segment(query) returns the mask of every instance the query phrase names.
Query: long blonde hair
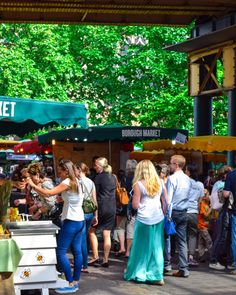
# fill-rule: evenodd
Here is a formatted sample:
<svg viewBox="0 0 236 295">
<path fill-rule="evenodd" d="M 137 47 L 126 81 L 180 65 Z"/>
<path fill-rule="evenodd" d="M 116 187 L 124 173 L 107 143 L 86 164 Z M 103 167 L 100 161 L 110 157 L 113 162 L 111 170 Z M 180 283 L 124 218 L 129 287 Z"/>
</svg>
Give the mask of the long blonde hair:
<svg viewBox="0 0 236 295">
<path fill-rule="evenodd" d="M 133 186 L 139 181 L 144 180 L 146 183 L 146 189 L 149 196 L 150 197 L 155 197 L 158 192 L 159 194 L 161 186 L 160 179 L 158 175 L 154 166 L 150 160 L 143 160 L 139 162 L 136 168 L 133 181 Z"/>
<path fill-rule="evenodd" d="M 76 174 L 76 168 L 72 161 L 68 160 L 61 159 L 59 162 L 59 166 L 63 171 L 67 171 L 67 176 L 70 180 L 70 186 L 72 191 L 77 192 L 78 192 L 78 186 Z"/>
</svg>

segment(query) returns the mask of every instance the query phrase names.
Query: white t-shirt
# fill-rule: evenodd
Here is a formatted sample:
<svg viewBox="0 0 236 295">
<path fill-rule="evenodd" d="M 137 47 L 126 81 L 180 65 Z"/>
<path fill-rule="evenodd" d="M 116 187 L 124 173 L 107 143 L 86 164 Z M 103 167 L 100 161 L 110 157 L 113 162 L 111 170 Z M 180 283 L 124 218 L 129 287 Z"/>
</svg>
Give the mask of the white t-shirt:
<svg viewBox="0 0 236 295">
<path fill-rule="evenodd" d="M 139 181 L 138 184 L 141 192 L 140 207 L 137 212 L 137 220 L 145 224 L 150 225 L 156 224 L 163 220 L 164 217 L 162 209 L 160 200 L 160 196 L 162 191 L 162 188 L 160 188 L 160 192 L 154 197 L 149 197 L 146 190 L 145 186 L 143 185 L 141 181 Z"/>
<path fill-rule="evenodd" d="M 95 189 L 95 185 L 93 181 L 87 177 L 85 176 L 86 177 L 82 177 L 80 180 L 86 188 L 89 194 Z"/>
<path fill-rule="evenodd" d="M 190 186 L 189 197 L 189 201 L 188 206 L 187 213 L 193 213 L 197 214 L 199 212 L 199 208 L 198 202 L 199 204 L 199 198 L 204 196 L 204 187 L 203 183 L 199 181 L 195 181 L 195 180 L 190 178 L 191 188 Z"/>
<path fill-rule="evenodd" d="M 220 180 L 216 182 L 215 183 L 213 186 L 212 191 L 210 196 L 210 200 L 212 209 L 217 210 L 221 209 L 223 205 L 223 204 L 219 202 L 218 191 L 219 190 L 223 188 L 224 188 L 224 182 L 221 180 Z"/>
<path fill-rule="evenodd" d="M 63 206 L 62 215 L 61 219 L 63 220 L 67 219 L 75 221 L 83 221 L 84 219 L 84 213 L 82 208 L 83 196 L 82 192 L 81 187 L 78 180 L 77 179 L 78 187 L 78 192 L 75 192 L 69 189 L 70 190 L 63 191 L 61 195 L 64 202 Z M 70 179 L 68 178 L 64 180 L 63 179 L 62 183 L 68 186 L 70 185 Z"/>
</svg>

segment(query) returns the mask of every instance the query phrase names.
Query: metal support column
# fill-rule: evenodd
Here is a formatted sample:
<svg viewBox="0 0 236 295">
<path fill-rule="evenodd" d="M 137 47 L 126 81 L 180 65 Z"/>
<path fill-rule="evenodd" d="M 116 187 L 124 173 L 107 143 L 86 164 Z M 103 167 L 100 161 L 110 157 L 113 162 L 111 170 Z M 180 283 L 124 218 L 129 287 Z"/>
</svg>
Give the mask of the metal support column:
<svg viewBox="0 0 236 295">
<path fill-rule="evenodd" d="M 194 136 L 212 135 L 213 133 L 213 124 L 212 103 L 212 98 L 208 96 L 199 96 L 195 97 L 194 102 Z"/>
<path fill-rule="evenodd" d="M 236 136 L 236 89 L 235 89 L 228 91 L 228 135 L 231 136 Z M 234 167 L 236 163 L 235 164 L 235 160 L 236 152 L 235 151 L 231 151 L 227 153 L 227 164 Z M 236 150 L 236 146 L 235 149 Z"/>
</svg>

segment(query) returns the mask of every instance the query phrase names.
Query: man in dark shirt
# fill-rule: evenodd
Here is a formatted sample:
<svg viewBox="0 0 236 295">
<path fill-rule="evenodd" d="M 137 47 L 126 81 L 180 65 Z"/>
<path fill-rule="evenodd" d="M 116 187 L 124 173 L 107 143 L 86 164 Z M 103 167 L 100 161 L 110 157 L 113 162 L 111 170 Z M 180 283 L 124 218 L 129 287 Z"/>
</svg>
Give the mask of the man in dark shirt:
<svg viewBox="0 0 236 295">
<path fill-rule="evenodd" d="M 236 274 L 236 169 L 235 169 L 227 174 L 224 189 L 224 196 L 225 198 L 229 198 L 230 196 L 230 192 L 232 193 L 233 197 L 233 203 L 230 207 L 232 208 L 230 210 L 229 208 L 231 215 L 231 231 L 232 243 L 231 245 L 233 257 L 233 264 L 235 269 L 234 269 L 232 273 L 235 274 Z"/>
</svg>

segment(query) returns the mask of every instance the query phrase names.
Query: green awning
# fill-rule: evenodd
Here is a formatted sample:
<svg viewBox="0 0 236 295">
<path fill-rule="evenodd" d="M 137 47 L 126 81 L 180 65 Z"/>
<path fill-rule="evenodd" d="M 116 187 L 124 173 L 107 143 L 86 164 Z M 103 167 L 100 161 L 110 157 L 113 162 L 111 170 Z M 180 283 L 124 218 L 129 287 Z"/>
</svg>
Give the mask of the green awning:
<svg viewBox="0 0 236 295">
<path fill-rule="evenodd" d="M 116 141 L 133 142 L 146 140 L 157 139 L 175 139 L 178 132 L 188 137 L 188 130 L 178 129 L 161 128 L 151 127 L 138 127 L 120 126 L 116 127 L 112 126 L 99 126 L 97 127 L 90 127 L 86 129 L 82 128 L 74 128 L 65 130 L 55 131 L 39 136 L 38 139 L 39 144 L 46 144 L 51 143 L 52 140 L 65 141 L 91 142 L 104 141 L 109 141 L 107 140 Z"/>
<path fill-rule="evenodd" d="M 81 104 L 74 103 L 46 101 L 40 100 L 28 99 L 24 99 L 0 96 L 0 135 L 5 135 L 14 134 L 20 136 L 35 131 L 44 127 L 56 125 L 66 126 L 70 126 L 75 124 L 80 126 L 86 129 L 86 115 L 87 111 L 85 105 Z"/>
</svg>

